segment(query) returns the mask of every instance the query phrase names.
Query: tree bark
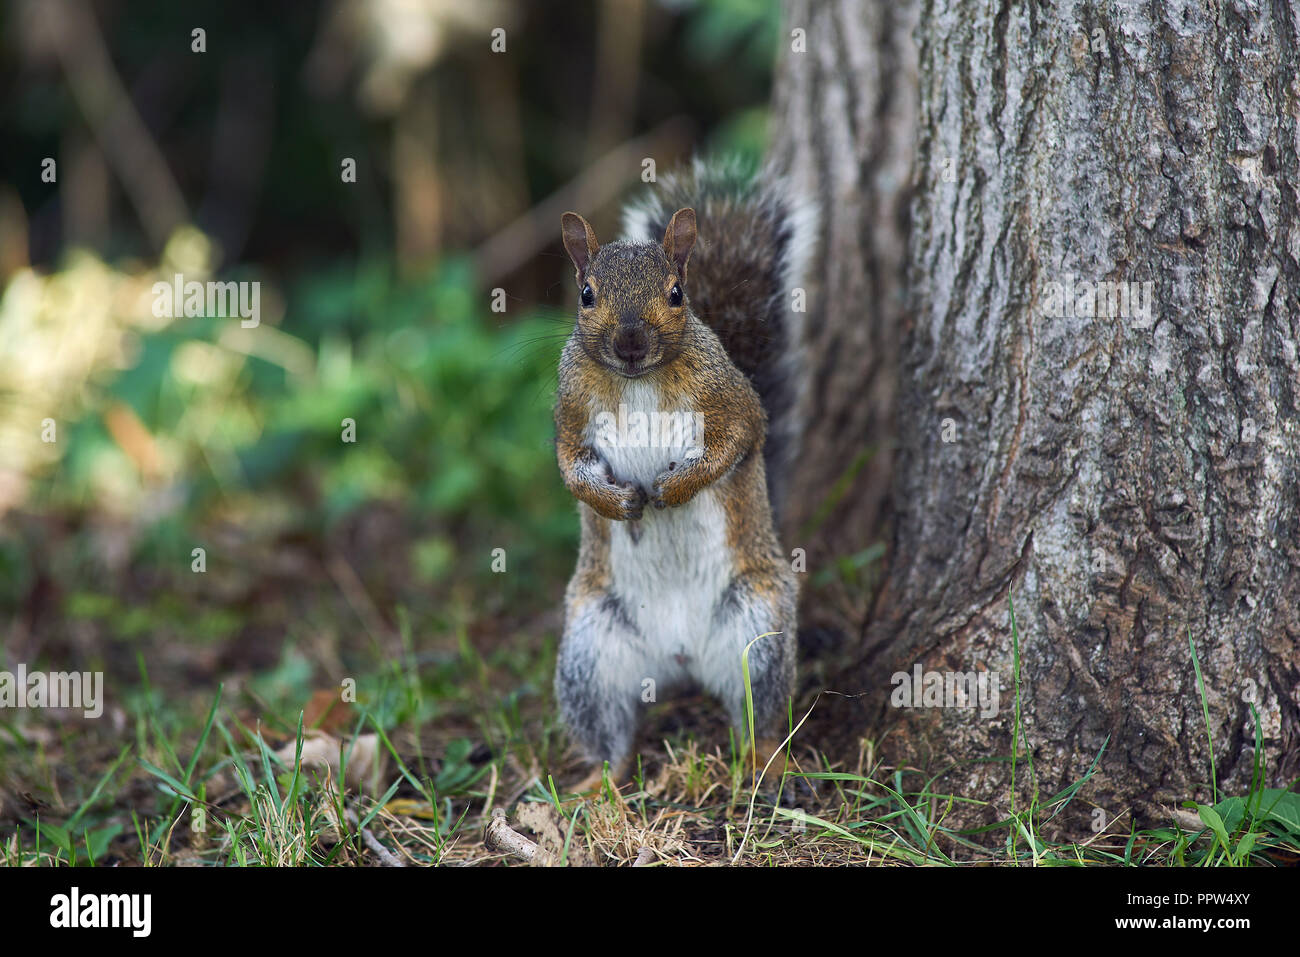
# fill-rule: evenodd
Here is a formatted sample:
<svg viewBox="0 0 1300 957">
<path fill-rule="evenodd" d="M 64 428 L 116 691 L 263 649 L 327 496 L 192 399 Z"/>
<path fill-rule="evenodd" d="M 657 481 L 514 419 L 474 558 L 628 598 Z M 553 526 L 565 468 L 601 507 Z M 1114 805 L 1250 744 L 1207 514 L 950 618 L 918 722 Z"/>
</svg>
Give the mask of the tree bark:
<svg viewBox="0 0 1300 957">
<path fill-rule="evenodd" d="M 913 3 L 793 3 L 789 23 L 810 22 L 806 59 L 787 53 L 776 96 L 779 145 L 830 191 L 820 314 L 808 342 L 819 390 L 805 445 L 830 459 L 807 467 L 793 487 L 824 496 L 827 476 L 867 443 L 898 444 L 896 458 L 879 457 L 818 545 L 826 555 L 891 518 L 889 568 L 864 637 L 866 726 L 896 762 L 957 768 L 934 788 L 994 800 L 990 816 L 1007 810 L 1008 766 L 976 760 L 1011 754 L 1014 719 L 1012 605 L 1018 630 L 1023 749 L 1033 756 L 1035 783 L 1018 778 L 1018 807 L 1034 786 L 1045 797 L 1080 779 L 1100 753 L 1099 771 L 1056 826 L 1079 839 L 1089 837 L 1093 806 L 1112 819 L 1163 820 L 1182 799 L 1209 799 L 1210 749 L 1188 639 L 1200 657 L 1219 790 L 1242 794 L 1250 787 L 1257 709 L 1269 782 L 1282 785 L 1300 773 L 1300 168 L 1300 2 L 1178 0 L 1162 4 L 920 2 L 915 40 L 905 34 Z M 999 678 L 1002 706 L 991 718 L 972 708 L 890 708 L 891 677 L 920 663 L 926 671 L 988 671 Z M 909 178 L 897 170 L 908 136 L 893 125 L 916 96 L 914 191 L 905 217 L 893 218 Z M 889 502 L 872 498 L 883 480 L 893 479 Z M 846 412 L 829 392 L 846 392 L 857 408 Z"/>
<path fill-rule="evenodd" d="M 917 120 L 916 48 L 912 38 L 916 14 L 915 0 L 889 4 L 843 0 L 791 0 L 786 3 L 784 45 L 775 88 L 773 158 L 820 207 L 821 253 L 813 265 L 809 291 L 810 311 L 803 345 L 809 390 L 797 415 L 804 424 L 801 449 L 789 486 L 782 535 L 788 549 L 806 548 L 809 570 L 859 554 L 886 537 L 890 480 L 893 466 L 899 343 L 906 319 L 904 295 L 907 214 Z M 801 627 L 825 625 L 857 636 L 866 619 L 872 592 L 872 576 L 840 576 L 816 590 L 816 602 L 807 602 Z"/>
</svg>

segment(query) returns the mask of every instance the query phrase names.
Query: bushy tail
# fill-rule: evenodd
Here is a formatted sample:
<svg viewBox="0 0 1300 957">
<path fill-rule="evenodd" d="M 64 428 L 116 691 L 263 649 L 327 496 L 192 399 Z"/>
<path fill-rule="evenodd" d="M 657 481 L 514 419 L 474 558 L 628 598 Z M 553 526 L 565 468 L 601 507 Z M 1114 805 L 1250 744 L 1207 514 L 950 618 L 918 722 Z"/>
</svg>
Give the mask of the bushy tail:
<svg viewBox="0 0 1300 957">
<path fill-rule="evenodd" d="M 692 311 L 718 335 L 733 362 L 750 378 L 769 417 L 765 461 L 770 499 L 778 522 L 790 472 L 804 424 L 800 421 L 807 387 L 807 365 L 803 358 L 803 326 L 807 316 L 806 272 L 813 258 L 818 235 L 818 210 L 812 199 L 798 197 L 787 178 L 766 168 L 756 170 L 739 161 L 697 160 L 689 170 L 663 177 L 624 210 L 624 233 L 630 240 L 661 242 L 668 223 L 677 208 L 694 207 L 698 225 L 698 238 L 688 266 L 686 289 Z"/>
</svg>

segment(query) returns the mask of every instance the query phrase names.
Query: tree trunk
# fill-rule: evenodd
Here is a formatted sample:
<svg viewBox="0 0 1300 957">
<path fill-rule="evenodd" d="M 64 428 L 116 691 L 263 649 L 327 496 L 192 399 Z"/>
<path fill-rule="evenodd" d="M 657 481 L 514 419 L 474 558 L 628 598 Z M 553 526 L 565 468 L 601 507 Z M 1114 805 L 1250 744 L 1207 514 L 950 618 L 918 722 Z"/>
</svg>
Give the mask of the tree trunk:
<svg viewBox="0 0 1300 957">
<path fill-rule="evenodd" d="M 1090 837 L 1091 807 L 1149 822 L 1187 798 L 1209 799 L 1210 750 L 1188 639 L 1200 657 L 1219 789 L 1242 794 L 1250 787 L 1257 710 L 1271 784 L 1300 775 L 1300 193 L 1300 1 L 1150 4 L 921 2 L 914 40 L 906 32 L 911 2 L 825 4 L 789 3 L 790 26 L 808 22 L 808 55 L 787 54 L 777 94 L 778 143 L 830 190 L 821 312 L 809 343 L 819 390 L 806 444 L 832 461 L 806 468 L 812 500 L 826 494 L 825 476 L 868 442 L 898 445 L 819 544 L 838 555 L 845 540 L 892 518 L 890 565 L 866 632 L 864 682 L 867 732 L 886 738 L 886 757 L 936 768 L 957 762 L 955 774 L 933 786 L 1007 806 L 1008 766 L 974 760 L 1011 754 L 1014 719 L 1011 605 L 1018 628 L 1023 749 L 1032 755 L 1038 793 L 1047 797 L 1081 778 L 1104 748 L 1098 772 L 1059 824 L 1071 837 Z M 920 664 L 926 672 L 988 671 L 1000 681 L 1001 708 L 890 707 L 891 676 Z M 891 217 L 910 178 L 898 170 L 911 139 L 895 123 L 916 96 L 914 189 L 905 223 Z M 884 507 L 870 496 L 888 473 L 893 495 Z M 847 412 L 823 394 L 831 389 L 858 405 Z"/>
<path fill-rule="evenodd" d="M 899 342 L 905 323 L 906 224 L 917 118 L 916 49 L 912 38 L 916 14 L 915 0 L 884 4 L 852 0 L 793 0 L 786 4 L 784 46 L 774 93 L 774 159 L 821 208 L 821 255 L 812 268 L 809 296 L 812 307 L 804 342 L 809 390 L 798 416 L 805 423 L 798 461 L 790 481 L 782 532 L 787 549 L 806 548 L 809 570 L 861 554 L 887 534 L 889 485 L 893 467 Z M 816 587 L 815 601 L 807 601 L 801 627 L 826 625 L 856 636 L 868 616 L 872 577 L 835 575 L 833 582 Z"/>
</svg>

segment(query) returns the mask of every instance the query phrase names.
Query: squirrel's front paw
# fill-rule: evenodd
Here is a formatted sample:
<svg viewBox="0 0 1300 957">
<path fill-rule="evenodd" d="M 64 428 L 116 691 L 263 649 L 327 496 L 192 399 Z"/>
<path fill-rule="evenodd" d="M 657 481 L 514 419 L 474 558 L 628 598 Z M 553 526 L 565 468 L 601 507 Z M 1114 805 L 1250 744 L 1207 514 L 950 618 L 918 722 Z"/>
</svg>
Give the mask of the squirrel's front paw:
<svg viewBox="0 0 1300 957">
<path fill-rule="evenodd" d="M 644 507 L 647 501 L 647 495 L 644 489 L 637 485 L 620 485 L 622 492 L 619 502 L 624 514 L 624 520 L 633 521 L 640 520 L 642 516 Z"/>
<path fill-rule="evenodd" d="M 646 491 L 638 485 L 614 482 L 604 488 L 599 503 L 592 504 L 603 517 L 618 521 L 635 521 L 641 519 L 647 499 Z"/>
<path fill-rule="evenodd" d="M 649 495 L 650 502 L 658 509 L 683 505 L 691 499 L 693 494 L 689 485 L 683 478 L 679 463 L 670 463 L 669 468 L 657 476 Z"/>
</svg>

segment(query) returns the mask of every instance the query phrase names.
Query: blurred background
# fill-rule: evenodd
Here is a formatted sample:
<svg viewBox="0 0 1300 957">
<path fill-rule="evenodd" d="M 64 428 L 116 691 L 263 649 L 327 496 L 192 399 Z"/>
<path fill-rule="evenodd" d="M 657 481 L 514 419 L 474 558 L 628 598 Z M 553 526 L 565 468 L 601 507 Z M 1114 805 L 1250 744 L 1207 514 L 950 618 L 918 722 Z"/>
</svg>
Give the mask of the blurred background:
<svg viewBox="0 0 1300 957">
<path fill-rule="evenodd" d="M 289 724 L 311 691 L 356 675 L 379 718 L 427 721 L 458 695 L 545 699 L 559 622 L 559 601 L 577 549 L 577 515 L 555 469 L 551 415 L 557 355 L 571 323 L 572 273 L 558 242 L 560 212 L 580 209 L 603 237 L 616 235 L 620 203 L 639 188 L 645 158 L 663 172 L 699 151 L 762 155 L 779 20 L 776 0 L 344 0 L 267 4 L 13 0 L 0 7 L 3 148 L 0 167 L 0 668 L 102 670 L 115 728 L 166 700 L 180 725 L 210 704 L 215 690 Z M 245 329 L 237 317 L 155 315 L 152 285 L 184 278 L 260 283 L 260 326 Z M 391 662 L 409 663 L 424 683 L 415 696 L 381 692 Z M 8 713 L 0 722 L 30 743 L 55 716 Z M 343 419 L 355 421 L 355 442 L 343 441 Z"/>
</svg>

